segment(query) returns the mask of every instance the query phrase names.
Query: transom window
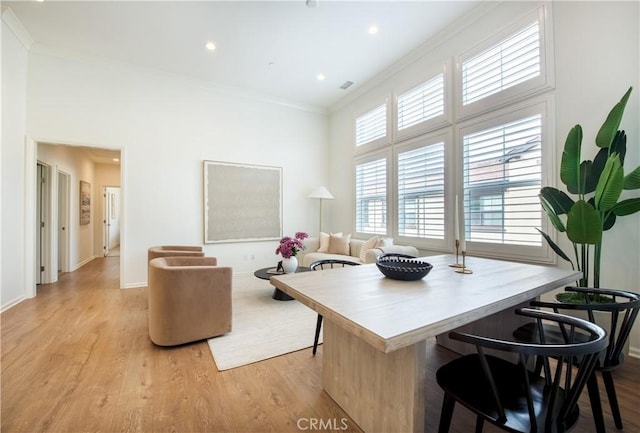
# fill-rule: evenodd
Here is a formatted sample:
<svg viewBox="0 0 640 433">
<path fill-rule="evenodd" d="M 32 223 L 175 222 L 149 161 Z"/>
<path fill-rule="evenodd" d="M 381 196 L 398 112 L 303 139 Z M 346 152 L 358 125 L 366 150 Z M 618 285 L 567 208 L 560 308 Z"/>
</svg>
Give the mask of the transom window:
<svg viewBox="0 0 640 433">
<path fill-rule="evenodd" d="M 541 72 L 540 35 L 539 23 L 536 21 L 511 36 L 481 53 L 463 62 L 462 67 L 462 105 L 467 105 L 539 76 Z"/>
</svg>

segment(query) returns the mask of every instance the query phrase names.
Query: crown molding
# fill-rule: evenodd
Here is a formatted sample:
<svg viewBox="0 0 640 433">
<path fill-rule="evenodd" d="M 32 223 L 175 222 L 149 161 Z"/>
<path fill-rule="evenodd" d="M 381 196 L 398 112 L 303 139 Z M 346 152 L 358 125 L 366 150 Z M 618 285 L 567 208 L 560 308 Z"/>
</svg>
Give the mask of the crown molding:
<svg viewBox="0 0 640 433">
<path fill-rule="evenodd" d="M 422 44 L 397 61 L 392 65 L 364 83 L 347 96 L 344 97 L 334 104 L 327 110 L 329 114 L 333 114 L 363 95 L 382 84 L 386 80 L 398 73 L 411 64 L 423 58 L 439 46 L 464 31 L 467 27 L 491 12 L 505 1 L 481 1 L 480 4 L 461 17 L 455 20 Z"/>
<path fill-rule="evenodd" d="M 29 33 L 9 7 L 7 7 L 2 13 L 2 19 L 8 27 L 28 52 L 35 42 Z"/>
</svg>

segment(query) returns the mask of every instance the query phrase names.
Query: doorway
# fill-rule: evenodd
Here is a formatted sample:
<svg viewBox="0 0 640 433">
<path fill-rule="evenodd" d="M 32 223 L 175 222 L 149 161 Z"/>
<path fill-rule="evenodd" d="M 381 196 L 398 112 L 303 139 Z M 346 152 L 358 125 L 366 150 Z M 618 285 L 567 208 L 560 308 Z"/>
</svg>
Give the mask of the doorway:
<svg viewBox="0 0 640 433">
<path fill-rule="evenodd" d="M 103 238 L 104 252 L 104 256 L 120 256 L 120 187 L 104 187 L 103 196 L 104 203 L 103 207 L 104 211 L 104 216 L 103 220 L 104 226 L 104 234 Z"/>
<path fill-rule="evenodd" d="M 50 174 L 50 167 L 38 161 L 36 175 L 36 224 L 35 231 L 36 235 L 35 276 L 36 284 L 41 284 L 46 282 L 45 273 L 48 260 L 49 247 L 49 222 L 50 196 L 49 192 Z"/>
</svg>

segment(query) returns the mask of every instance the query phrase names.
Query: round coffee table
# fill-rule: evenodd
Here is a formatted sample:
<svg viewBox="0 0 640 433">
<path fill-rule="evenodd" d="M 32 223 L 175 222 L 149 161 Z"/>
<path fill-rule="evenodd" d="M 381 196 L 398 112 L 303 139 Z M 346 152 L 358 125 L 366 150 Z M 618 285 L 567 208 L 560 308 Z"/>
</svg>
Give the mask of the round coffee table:
<svg viewBox="0 0 640 433">
<path fill-rule="evenodd" d="M 283 275 L 283 273 L 270 273 L 267 271 L 277 269 L 274 267 L 267 267 L 255 271 L 254 276 L 260 279 L 269 280 L 271 276 L 279 275 Z M 272 298 L 279 301 L 289 301 L 294 299 L 294 298 L 277 288 L 275 288 L 273 293 Z M 307 272 L 312 270 L 307 267 L 298 266 L 295 273 L 302 272 Z"/>
</svg>

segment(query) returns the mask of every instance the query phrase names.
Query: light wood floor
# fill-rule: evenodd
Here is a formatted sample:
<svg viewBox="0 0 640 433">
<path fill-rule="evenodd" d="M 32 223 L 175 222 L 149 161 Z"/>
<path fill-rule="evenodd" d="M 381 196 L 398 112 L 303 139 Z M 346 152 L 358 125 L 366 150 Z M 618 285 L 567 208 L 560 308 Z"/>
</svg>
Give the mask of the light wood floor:
<svg viewBox="0 0 640 433">
<path fill-rule="evenodd" d="M 359 428 L 345 414 L 321 389 L 322 350 L 313 358 L 310 349 L 224 372 L 218 372 L 205 341 L 168 349 L 155 347 L 148 338 L 146 289 L 119 290 L 118 285 L 118 257 L 108 257 L 95 260 L 73 273 L 63 275 L 58 283 L 38 287 L 38 297 L 23 302 L 1 314 L 2 357 L 1 432 L 20 432 L 291 432 L 327 430 L 359 432 Z M 640 433 L 640 359 L 628 359 L 616 376 L 626 433 Z M 434 344 L 428 344 L 428 432 L 436 432 L 442 395 L 434 380 L 434 373 L 438 366 L 454 358 L 454 354 Z M 451 433 L 473 432 L 473 417 L 463 408 L 457 406 Z M 575 431 L 581 433 L 594 433 L 588 402 L 583 398 L 581 419 Z M 608 409 L 605 415 L 608 431 L 615 431 Z M 495 428 L 487 425 L 486 432 L 495 432 Z"/>
</svg>

